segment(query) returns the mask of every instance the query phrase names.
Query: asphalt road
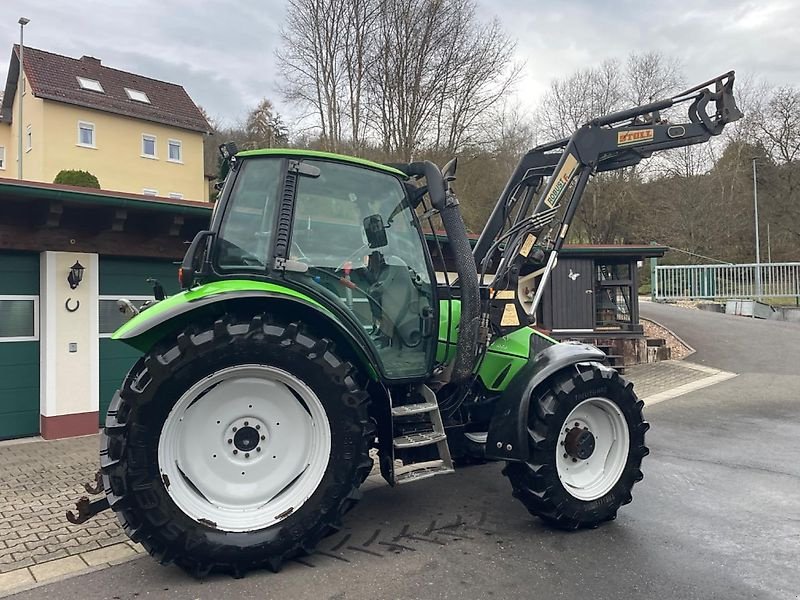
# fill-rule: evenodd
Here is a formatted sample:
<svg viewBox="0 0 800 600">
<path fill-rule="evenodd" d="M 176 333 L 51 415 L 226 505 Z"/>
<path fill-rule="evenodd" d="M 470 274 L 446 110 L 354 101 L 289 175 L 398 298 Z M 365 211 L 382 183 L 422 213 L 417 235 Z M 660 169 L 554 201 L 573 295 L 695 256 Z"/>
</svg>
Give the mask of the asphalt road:
<svg viewBox="0 0 800 600">
<path fill-rule="evenodd" d="M 254 573 L 241 581 L 219 576 L 196 582 L 174 567 L 163 567 L 145 558 L 17 595 L 16 599 L 66 598 L 99 599 L 166 598 L 173 599 L 264 598 L 319 599 L 537 598 L 594 599 L 609 598 L 707 599 L 800 598 L 800 325 L 751 320 L 646 304 L 641 312 L 673 328 L 699 351 L 690 360 L 740 373 L 739 377 L 651 407 L 646 413 L 653 426 L 647 440 L 652 452 L 645 462 L 645 480 L 635 488 L 634 502 L 621 511 L 618 520 L 596 530 L 566 534 L 546 529 L 514 500 L 497 464 L 484 465 L 412 485 L 372 490 L 346 520 L 347 529 L 324 541 L 318 554 L 287 566 L 280 574 Z"/>
</svg>

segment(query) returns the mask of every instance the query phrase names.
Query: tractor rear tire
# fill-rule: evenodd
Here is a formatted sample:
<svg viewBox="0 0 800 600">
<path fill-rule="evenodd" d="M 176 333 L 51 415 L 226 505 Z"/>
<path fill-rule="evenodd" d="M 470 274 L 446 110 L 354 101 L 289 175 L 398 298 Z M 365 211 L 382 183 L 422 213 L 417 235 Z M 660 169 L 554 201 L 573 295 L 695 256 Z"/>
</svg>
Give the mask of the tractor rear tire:
<svg viewBox="0 0 800 600">
<path fill-rule="evenodd" d="M 154 348 L 134 365 L 110 406 L 101 442 L 101 466 L 107 498 L 127 534 L 163 564 L 174 563 L 198 577 L 218 571 L 238 577 L 264 566 L 276 572 L 285 560 L 312 551 L 323 536 L 340 528 L 342 515 L 361 497 L 358 488 L 372 470 L 368 449 L 375 430 L 367 414 L 369 400 L 356 370 L 327 339 L 316 336 L 302 324 L 273 321 L 264 315 L 245 320 L 228 315 L 212 323 L 185 331 Z"/>
<path fill-rule="evenodd" d="M 599 363 L 582 363 L 556 374 L 543 392 L 531 399 L 528 419 L 529 443 L 529 458 L 527 462 L 509 462 L 503 471 L 512 484 L 513 495 L 521 501 L 532 514 L 559 529 L 593 528 L 606 521 L 615 519 L 619 508 L 631 502 L 633 485 L 642 479 L 641 461 L 650 452 L 644 443 L 644 436 L 650 425 L 642 417 L 643 402 L 637 399 L 632 386 L 614 370 Z"/>
</svg>

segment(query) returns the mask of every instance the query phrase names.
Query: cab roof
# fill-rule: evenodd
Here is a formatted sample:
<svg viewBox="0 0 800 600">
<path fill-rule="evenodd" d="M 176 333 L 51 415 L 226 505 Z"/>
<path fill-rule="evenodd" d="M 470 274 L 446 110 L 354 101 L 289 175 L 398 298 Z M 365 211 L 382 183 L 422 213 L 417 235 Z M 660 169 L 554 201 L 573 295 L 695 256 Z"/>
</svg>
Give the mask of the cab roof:
<svg viewBox="0 0 800 600">
<path fill-rule="evenodd" d="M 322 159 L 345 162 L 378 170 L 406 179 L 408 176 L 401 171 L 392 167 L 361 158 L 345 155 L 313 150 L 279 148 L 239 151 L 235 157 L 270 156 L 295 156 Z"/>
</svg>

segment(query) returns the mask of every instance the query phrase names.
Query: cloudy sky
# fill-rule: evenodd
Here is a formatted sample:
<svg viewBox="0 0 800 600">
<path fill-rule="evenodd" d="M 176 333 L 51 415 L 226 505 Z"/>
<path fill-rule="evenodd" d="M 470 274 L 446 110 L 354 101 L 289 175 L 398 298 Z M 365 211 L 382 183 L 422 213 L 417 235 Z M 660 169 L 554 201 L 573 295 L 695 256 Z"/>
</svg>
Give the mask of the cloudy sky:
<svg viewBox="0 0 800 600">
<path fill-rule="evenodd" d="M 100 58 L 106 65 L 183 85 L 198 104 L 223 123 L 233 124 L 264 95 L 273 99 L 281 112 L 292 115 L 292 108 L 284 104 L 278 92 L 274 55 L 285 10 L 285 0 L 214 0 L 0 0 L 0 81 L 5 81 L 11 45 L 19 40 L 18 17 L 25 16 L 32 20 L 25 28 L 25 45 L 76 57 L 86 54 Z M 696 83 L 733 68 L 743 75 L 782 85 L 800 86 L 800 0 L 561 0 L 478 0 L 481 18 L 497 17 L 518 44 L 517 57 L 526 63 L 524 76 L 516 88 L 521 105 L 533 107 L 550 80 L 609 58 L 623 58 L 631 52 L 657 50 L 682 61 L 688 82 Z"/>
</svg>

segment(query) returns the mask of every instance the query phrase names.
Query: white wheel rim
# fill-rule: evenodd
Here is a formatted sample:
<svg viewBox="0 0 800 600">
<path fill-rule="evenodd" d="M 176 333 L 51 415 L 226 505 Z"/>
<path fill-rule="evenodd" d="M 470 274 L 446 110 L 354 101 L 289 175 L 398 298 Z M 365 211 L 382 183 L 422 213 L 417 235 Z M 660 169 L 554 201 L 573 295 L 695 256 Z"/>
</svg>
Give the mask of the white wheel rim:
<svg viewBox="0 0 800 600">
<path fill-rule="evenodd" d="M 575 498 L 585 501 L 595 500 L 605 495 L 615 486 L 623 472 L 628 458 L 630 443 L 629 429 L 626 419 L 617 405 L 609 399 L 601 397 L 594 397 L 582 401 L 570 412 L 561 429 L 556 448 L 556 464 L 558 475 L 565 489 Z M 582 431 L 588 431 L 594 437 L 594 449 L 586 459 L 578 457 L 570 440 L 575 438 L 576 432 L 570 437 L 570 432 L 577 427 Z"/>
<path fill-rule="evenodd" d="M 320 485 L 330 459 L 331 443 L 330 427 L 325 410 L 316 394 L 300 380 L 286 371 L 264 365 L 243 365 L 220 370 L 198 382 L 180 397 L 166 419 L 159 439 L 158 460 L 161 476 L 172 499 L 183 512 L 196 521 L 227 531 L 238 532 L 267 528 L 281 521 L 300 508 Z"/>
</svg>

